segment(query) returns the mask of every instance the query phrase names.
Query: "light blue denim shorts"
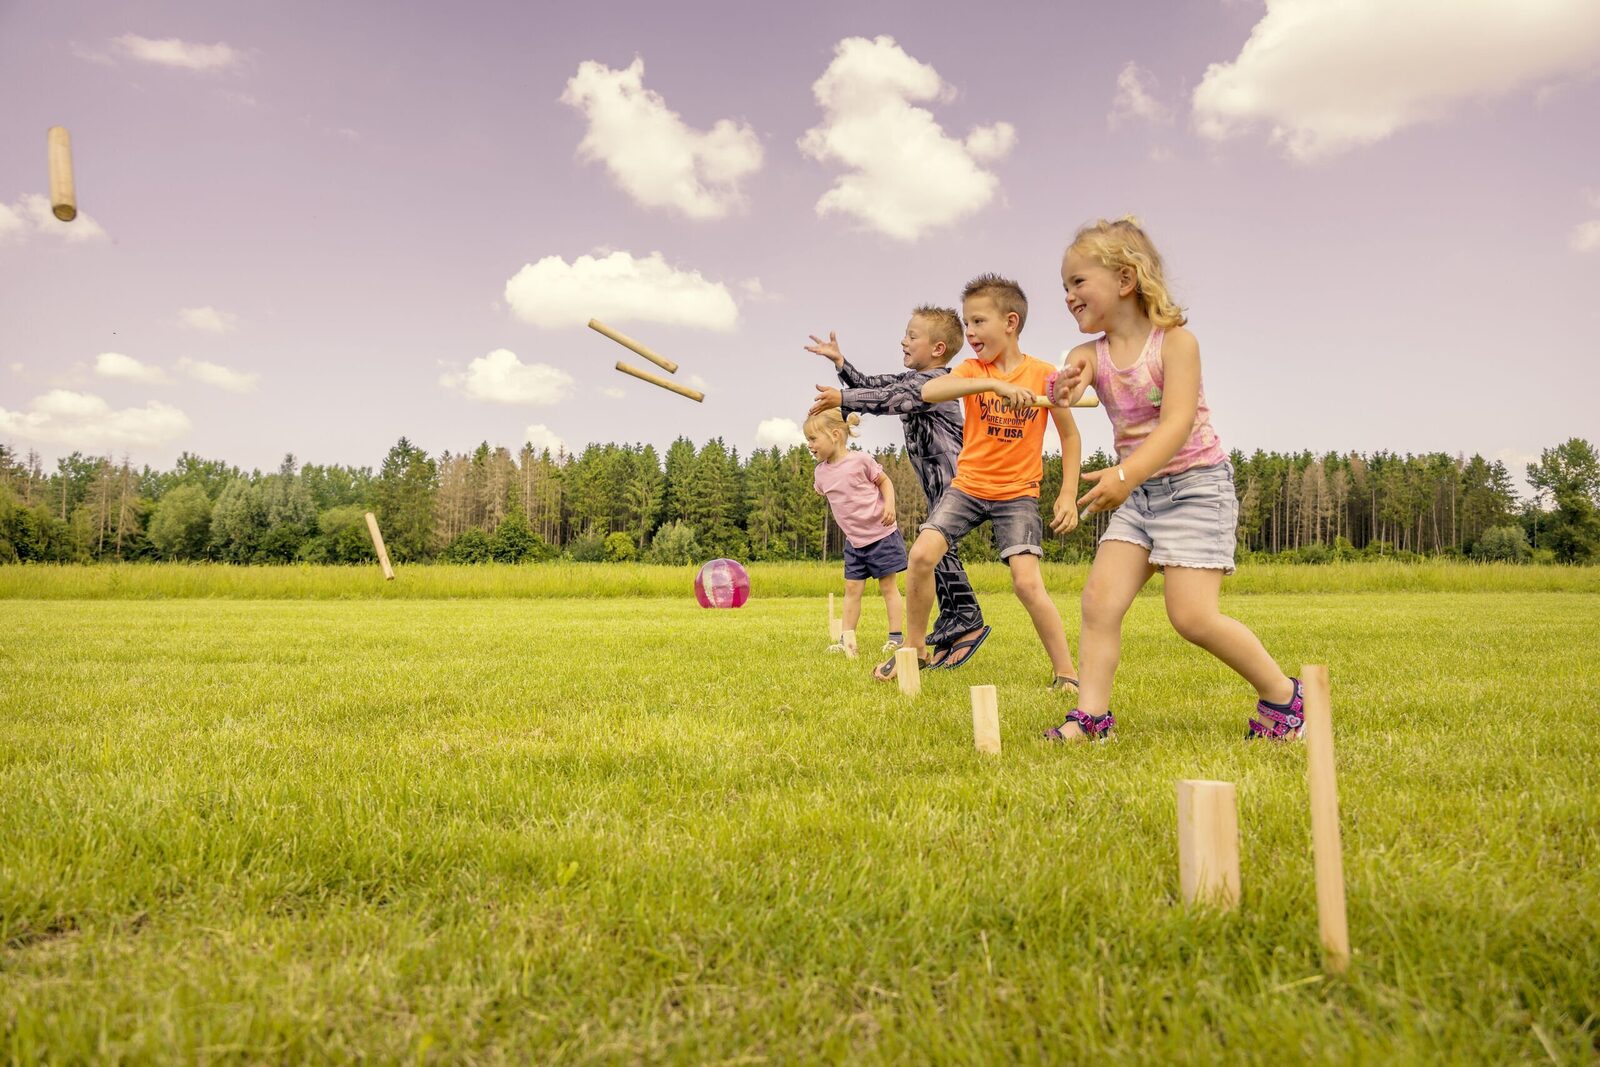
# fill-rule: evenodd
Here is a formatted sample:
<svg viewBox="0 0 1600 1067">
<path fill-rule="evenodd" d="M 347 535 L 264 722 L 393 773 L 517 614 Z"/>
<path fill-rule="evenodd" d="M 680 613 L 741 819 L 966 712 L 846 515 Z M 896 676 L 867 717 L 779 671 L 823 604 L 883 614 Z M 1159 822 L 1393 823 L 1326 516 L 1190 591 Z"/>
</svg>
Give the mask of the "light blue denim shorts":
<svg viewBox="0 0 1600 1067">
<path fill-rule="evenodd" d="M 1127 541 L 1149 550 L 1149 563 L 1159 568 L 1173 566 L 1234 572 L 1238 505 L 1230 463 L 1194 468 L 1172 475 L 1152 478 L 1135 488 L 1121 507 L 1112 513 L 1101 541 Z"/>
</svg>

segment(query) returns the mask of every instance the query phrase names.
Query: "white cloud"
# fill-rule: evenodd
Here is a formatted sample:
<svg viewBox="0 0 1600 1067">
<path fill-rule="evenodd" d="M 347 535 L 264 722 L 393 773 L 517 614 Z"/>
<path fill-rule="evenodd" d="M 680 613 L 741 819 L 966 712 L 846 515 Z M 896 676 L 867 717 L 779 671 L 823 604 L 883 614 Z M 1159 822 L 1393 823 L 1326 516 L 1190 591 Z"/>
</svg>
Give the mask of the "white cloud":
<svg viewBox="0 0 1600 1067">
<path fill-rule="evenodd" d="M 1152 123 L 1166 123 L 1172 119 L 1172 111 L 1155 97 L 1157 83 L 1153 74 L 1130 61 L 1118 73 L 1117 88 L 1108 117 L 1108 124 L 1113 129 L 1131 121 L 1142 121 Z"/>
<path fill-rule="evenodd" d="M 636 58 L 628 68 L 616 71 L 596 61 L 584 61 L 567 84 L 560 101 L 584 113 L 589 124 L 578 151 L 583 158 L 603 162 L 619 186 L 643 207 L 671 207 L 694 219 L 720 219 L 742 202 L 739 181 L 760 169 L 763 153 L 758 135 L 748 126 L 723 118 L 706 131 L 692 129 L 656 92 L 643 88 L 643 58 Z"/>
<path fill-rule="evenodd" d="M 132 59 L 158 65 L 199 72 L 222 70 L 238 65 L 242 59 L 242 54 L 225 43 L 201 44 L 185 41 L 176 38 L 152 39 L 129 33 L 117 37 L 111 42 L 115 50 Z"/>
<path fill-rule="evenodd" d="M 157 367 L 143 363 L 122 353 L 106 352 L 99 355 L 96 360 L 95 373 L 102 377 L 151 384 L 165 383 L 169 379 L 163 370 Z"/>
<path fill-rule="evenodd" d="M 103 399 L 95 395 L 56 389 L 34 398 L 26 412 L 13 412 L 0 408 L 0 434 L 40 443 L 59 443 L 82 449 L 151 446 L 178 438 L 189 431 L 191 422 L 181 410 L 157 401 L 136 408 L 114 409 Z"/>
<path fill-rule="evenodd" d="M 840 212 L 889 237 L 908 241 L 980 210 L 994 198 L 999 179 L 978 164 L 1002 158 L 1016 143 L 1015 129 L 1006 122 L 973 129 L 964 141 L 948 136 L 929 110 L 914 103 L 947 100 L 954 94 L 932 67 L 907 55 L 890 36 L 848 38 L 838 43 L 833 61 L 811 88 L 825 115 L 824 123 L 810 130 L 798 141 L 802 152 L 823 163 L 840 163 L 847 169 L 815 205 L 819 217 Z"/>
<path fill-rule="evenodd" d="M 1576 226 L 1570 237 L 1570 245 L 1574 251 L 1585 253 L 1593 252 L 1600 249 L 1600 219 L 1586 221 Z"/>
<path fill-rule="evenodd" d="M 1443 117 L 1464 101 L 1487 98 L 1591 72 L 1600 59 L 1600 7 L 1591 0 L 1409 0 L 1405 4 L 1386 0 L 1267 0 L 1266 12 L 1233 62 L 1211 65 L 1192 97 L 1194 123 L 1203 135 L 1220 141 L 1262 122 L 1289 155 L 1305 162 L 1383 139 L 1406 126 Z"/>
<path fill-rule="evenodd" d="M 10 207 L 0 203 L 0 244 L 11 242 L 20 243 L 35 235 L 58 239 L 70 244 L 80 244 L 107 239 L 106 231 L 91 217 L 80 210 L 72 222 L 64 222 L 55 217 L 49 198 L 41 193 L 22 194 Z"/>
<path fill-rule="evenodd" d="M 805 444 L 805 438 L 800 426 L 793 419 L 775 417 L 762 420 L 757 427 L 755 439 L 758 448 L 778 447 L 785 450 L 792 446 Z"/>
<path fill-rule="evenodd" d="M 599 390 L 600 394 L 610 399 L 623 399 L 626 395 L 625 391 L 620 388 L 614 387 L 601 387 Z"/>
<path fill-rule="evenodd" d="M 524 434 L 525 441 L 537 451 L 548 450 L 553 456 L 564 449 L 564 443 L 556 434 L 543 424 L 534 424 L 527 427 Z"/>
<path fill-rule="evenodd" d="M 573 383 L 571 375 L 557 368 L 544 364 L 525 364 L 512 352 L 506 349 L 497 349 L 470 362 L 464 372 L 454 372 L 441 375 L 439 382 L 442 386 L 458 390 L 475 399 L 507 404 L 551 405 L 565 399 Z"/>
<path fill-rule="evenodd" d="M 259 380 L 259 373 L 237 371 L 211 362 L 190 359 L 186 357 L 179 360 L 178 368 L 195 380 L 232 392 L 246 393 L 254 390 Z"/>
<path fill-rule="evenodd" d="M 237 327 L 237 316 L 232 313 L 219 310 L 209 306 L 185 308 L 179 310 L 179 321 L 185 328 L 221 334 L 231 332 Z"/>
<path fill-rule="evenodd" d="M 615 324 L 633 321 L 697 327 L 723 332 L 734 330 L 739 311 L 725 285 L 707 281 L 698 271 L 680 271 L 666 263 L 659 251 L 639 260 L 621 250 L 602 257 L 581 255 L 569 265 L 560 256 L 548 256 L 524 267 L 505 284 L 505 299 L 515 314 L 523 320 L 544 328 L 583 326 L 592 317 Z"/>
</svg>

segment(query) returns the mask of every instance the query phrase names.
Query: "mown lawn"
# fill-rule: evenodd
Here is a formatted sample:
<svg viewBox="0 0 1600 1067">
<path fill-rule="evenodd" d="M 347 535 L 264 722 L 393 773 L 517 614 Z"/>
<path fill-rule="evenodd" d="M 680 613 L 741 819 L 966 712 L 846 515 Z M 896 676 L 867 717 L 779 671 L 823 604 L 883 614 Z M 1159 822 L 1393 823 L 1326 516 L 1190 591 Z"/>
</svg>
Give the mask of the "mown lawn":
<svg viewBox="0 0 1600 1067">
<path fill-rule="evenodd" d="M 1226 670 L 1172 636 L 1154 598 L 1134 605 L 1117 696 L 1120 741 L 1066 749 L 1034 739 L 1064 708 L 1043 691 L 1048 667 L 1014 598 L 985 597 L 997 633 L 964 671 L 930 673 L 917 703 L 867 679 L 868 662 L 827 657 L 820 599 L 759 597 L 739 612 L 703 612 L 688 599 L 18 599 L 12 589 L 0 651 L 0 1049 L 7 1060 L 647 1062 L 1261 1062 L 1591 1062 L 1600 1052 L 1600 740 L 1595 728 L 1600 596 L 1591 592 L 1259 593 L 1227 600 L 1287 665 L 1324 661 L 1332 671 L 1354 965 L 1344 979 L 1321 975 L 1302 747 L 1244 743 L 1249 696 Z M 1218 777 L 1239 783 L 1244 901 L 1231 917 L 1178 906 L 1174 781 Z M 998 684 L 1005 751 L 996 759 L 973 752 L 967 685 Z M 881 605 L 871 605 L 863 635 L 881 634 Z"/>
</svg>

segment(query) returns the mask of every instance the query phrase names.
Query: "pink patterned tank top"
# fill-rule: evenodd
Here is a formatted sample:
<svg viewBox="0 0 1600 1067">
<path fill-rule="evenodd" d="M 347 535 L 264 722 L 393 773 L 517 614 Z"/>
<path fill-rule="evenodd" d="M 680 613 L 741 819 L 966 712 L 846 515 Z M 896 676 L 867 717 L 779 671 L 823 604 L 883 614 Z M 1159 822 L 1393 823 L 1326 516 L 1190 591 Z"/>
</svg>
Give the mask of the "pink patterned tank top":
<svg viewBox="0 0 1600 1067">
<path fill-rule="evenodd" d="M 1096 341 L 1097 367 L 1093 385 L 1112 423 L 1115 445 L 1119 461 L 1125 461 L 1156 429 L 1160 419 L 1164 376 L 1161 354 L 1164 329 L 1155 328 L 1136 362 L 1125 370 L 1116 368 L 1111 361 L 1108 340 L 1103 336 Z M 1195 419 L 1187 439 L 1174 456 L 1155 476 L 1171 475 L 1193 468 L 1224 463 L 1228 457 L 1213 429 L 1202 383 L 1200 387 Z"/>
</svg>

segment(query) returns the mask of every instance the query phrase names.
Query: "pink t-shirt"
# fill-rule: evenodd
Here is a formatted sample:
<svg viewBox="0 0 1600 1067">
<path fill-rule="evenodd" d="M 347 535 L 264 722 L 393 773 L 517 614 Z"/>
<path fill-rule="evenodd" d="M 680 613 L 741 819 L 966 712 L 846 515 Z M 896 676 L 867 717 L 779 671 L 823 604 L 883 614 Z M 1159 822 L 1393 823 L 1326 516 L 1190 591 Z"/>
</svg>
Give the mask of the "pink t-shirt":
<svg viewBox="0 0 1600 1067">
<path fill-rule="evenodd" d="M 1156 429 L 1160 419 L 1163 391 L 1164 371 L 1161 354 L 1164 329 L 1155 328 L 1135 364 L 1124 370 L 1116 368 L 1111 361 L 1108 340 L 1103 336 L 1096 340 L 1097 362 L 1094 387 L 1113 425 L 1115 447 L 1119 461 L 1125 461 Z M 1228 457 L 1211 425 L 1209 411 L 1202 383 L 1200 387 L 1195 418 L 1187 439 L 1168 463 L 1154 474 L 1159 477 L 1174 474 L 1197 467 L 1222 464 Z"/>
<path fill-rule="evenodd" d="M 835 520 L 851 545 L 858 549 L 868 546 L 897 531 L 897 526 L 883 524 L 884 499 L 875 481 L 884 473 L 881 467 L 869 454 L 852 450 L 832 462 L 818 464 L 815 469 L 814 488 L 828 499 Z"/>
</svg>

